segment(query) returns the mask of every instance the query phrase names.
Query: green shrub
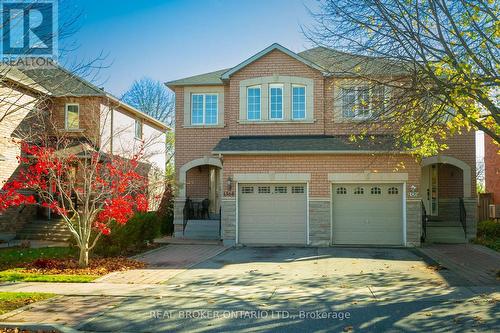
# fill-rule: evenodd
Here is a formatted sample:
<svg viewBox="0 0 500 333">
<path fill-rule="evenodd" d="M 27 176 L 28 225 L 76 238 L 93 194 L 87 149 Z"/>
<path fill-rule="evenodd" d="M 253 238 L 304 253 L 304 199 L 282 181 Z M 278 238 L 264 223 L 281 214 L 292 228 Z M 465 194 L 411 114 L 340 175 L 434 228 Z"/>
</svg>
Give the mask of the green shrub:
<svg viewBox="0 0 500 333">
<path fill-rule="evenodd" d="M 491 220 L 487 220 L 489 221 L 483 221 L 478 223 L 477 233 L 479 237 L 496 238 L 500 237 L 500 222 L 498 222 Z"/>
<path fill-rule="evenodd" d="M 146 213 L 136 213 L 126 224 L 122 225 L 115 222 L 111 223 L 110 227 L 111 231 L 110 235 L 106 236 L 102 236 L 95 248 L 95 253 L 99 255 L 111 256 L 122 255 L 126 255 L 140 250 L 144 248 L 156 238 L 161 235 L 161 220 L 155 212 L 148 212 Z"/>
</svg>

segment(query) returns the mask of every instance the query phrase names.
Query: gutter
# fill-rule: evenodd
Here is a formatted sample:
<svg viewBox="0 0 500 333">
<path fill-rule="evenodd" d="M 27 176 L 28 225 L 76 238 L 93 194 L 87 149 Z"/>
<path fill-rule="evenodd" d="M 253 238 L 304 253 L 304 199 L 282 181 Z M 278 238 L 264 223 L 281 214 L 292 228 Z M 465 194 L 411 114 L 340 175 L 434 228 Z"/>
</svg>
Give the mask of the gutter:
<svg viewBox="0 0 500 333">
<path fill-rule="evenodd" d="M 211 154 L 230 155 L 306 155 L 323 154 L 321 155 L 330 154 L 387 154 L 411 154 L 407 151 L 397 151 L 389 150 L 385 151 L 381 150 L 376 151 L 362 150 L 352 151 L 354 150 L 339 150 L 335 151 L 327 150 L 316 150 L 318 151 L 310 150 L 284 151 L 220 151 L 214 150 Z"/>
</svg>

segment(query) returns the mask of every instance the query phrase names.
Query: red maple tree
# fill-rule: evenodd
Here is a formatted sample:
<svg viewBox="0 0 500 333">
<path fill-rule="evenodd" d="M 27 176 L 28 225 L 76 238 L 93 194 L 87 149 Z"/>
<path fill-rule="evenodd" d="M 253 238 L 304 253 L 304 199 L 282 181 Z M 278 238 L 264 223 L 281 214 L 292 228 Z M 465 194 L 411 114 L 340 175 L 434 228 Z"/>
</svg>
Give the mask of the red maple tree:
<svg viewBox="0 0 500 333">
<path fill-rule="evenodd" d="M 27 205 L 40 205 L 61 216 L 71 232 L 80 250 L 79 265 L 85 268 L 88 264 L 89 253 L 102 235 L 107 235 L 111 232 L 109 225 L 113 220 L 124 225 L 136 211 L 148 211 L 148 202 L 146 194 L 147 179 L 140 173 L 140 153 L 127 158 L 100 153 L 89 144 L 68 144 L 64 147 L 53 148 L 25 143 L 21 143 L 20 170 L 14 178 L 5 183 L 0 194 L 0 212 L 12 206 Z"/>
</svg>

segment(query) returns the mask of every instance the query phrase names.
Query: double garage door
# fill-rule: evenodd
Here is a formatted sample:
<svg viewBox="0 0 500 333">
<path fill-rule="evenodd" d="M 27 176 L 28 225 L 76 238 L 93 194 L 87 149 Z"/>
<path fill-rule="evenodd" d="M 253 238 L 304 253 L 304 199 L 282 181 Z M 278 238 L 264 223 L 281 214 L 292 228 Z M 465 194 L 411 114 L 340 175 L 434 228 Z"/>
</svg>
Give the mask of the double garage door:
<svg viewBox="0 0 500 333">
<path fill-rule="evenodd" d="M 332 210 L 333 244 L 344 245 L 403 245 L 403 229 L 402 184 L 369 184 L 334 184 L 332 188 Z M 250 245 L 307 245 L 307 184 L 248 184 L 239 184 L 238 191 L 238 243 Z"/>
</svg>

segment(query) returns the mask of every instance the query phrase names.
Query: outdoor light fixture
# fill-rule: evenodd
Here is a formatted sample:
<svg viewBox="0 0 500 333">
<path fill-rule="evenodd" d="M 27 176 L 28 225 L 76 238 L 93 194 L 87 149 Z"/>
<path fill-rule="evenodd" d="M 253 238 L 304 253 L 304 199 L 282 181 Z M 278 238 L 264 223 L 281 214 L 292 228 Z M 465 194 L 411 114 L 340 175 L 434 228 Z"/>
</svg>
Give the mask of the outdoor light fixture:
<svg viewBox="0 0 500 333">
<path fill-rule="evenodd" d="M 230 175 L 227 179 L 227 187 L 228 191 L 231 191 L 232 189 L 232 182 L 233 180 L 231 176 Z"/>
</svg>

